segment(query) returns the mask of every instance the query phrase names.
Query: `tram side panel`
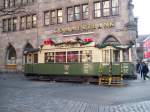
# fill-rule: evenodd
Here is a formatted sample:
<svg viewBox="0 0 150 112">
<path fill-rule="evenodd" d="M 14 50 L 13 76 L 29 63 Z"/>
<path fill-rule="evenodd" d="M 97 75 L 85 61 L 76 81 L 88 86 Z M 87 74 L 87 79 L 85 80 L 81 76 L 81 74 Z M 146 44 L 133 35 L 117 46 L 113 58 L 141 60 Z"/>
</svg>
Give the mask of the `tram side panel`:
<svg viewBox="0 0 150 112">
<path fill-rule="evenodd" d="M 28 74 L 43 75 L 62 75 L 77 76 L 97 76 L 101 75 L 99 73 L 99 63 L 68 63 L 66 64 L 60 63 L 54 64 L 56 63 L 49 64 L 51 63 L 40 63 L 38 64 L 26 64 L 25 67 L 25 73 Z"/>
<path fill-rule="evenodd" d="M 127 62 L 125 62 L 115 65 L 112 64 L 112 70 L 110 73 L 110 67 L 102 64 L 103 63 L 96 62 L 94 63 L 62 63 L 56 63 L 58 64 L 52 63 L 48 63 L 30 64 L 25 64 L 25 74 L 43 75 L 59 75 L 78 76 L 92 76 L 109 75 L 123 75 L 124 78 L 129 77 L 133 75 L 133 65 L 131 63 Z"/>
</svg>

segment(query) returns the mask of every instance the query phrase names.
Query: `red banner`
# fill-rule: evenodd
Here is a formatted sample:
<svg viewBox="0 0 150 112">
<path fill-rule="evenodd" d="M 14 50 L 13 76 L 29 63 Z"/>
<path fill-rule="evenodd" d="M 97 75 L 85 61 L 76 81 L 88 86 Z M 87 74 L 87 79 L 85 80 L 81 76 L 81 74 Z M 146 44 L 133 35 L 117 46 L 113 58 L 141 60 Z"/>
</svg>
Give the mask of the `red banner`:
<svg viewBox="0 0 150 112">
<path fill-rule="evenodd" d="M 148 52 L 144 52 L 144 58 L 150 58 L 150 51 Z"/>
</svg>

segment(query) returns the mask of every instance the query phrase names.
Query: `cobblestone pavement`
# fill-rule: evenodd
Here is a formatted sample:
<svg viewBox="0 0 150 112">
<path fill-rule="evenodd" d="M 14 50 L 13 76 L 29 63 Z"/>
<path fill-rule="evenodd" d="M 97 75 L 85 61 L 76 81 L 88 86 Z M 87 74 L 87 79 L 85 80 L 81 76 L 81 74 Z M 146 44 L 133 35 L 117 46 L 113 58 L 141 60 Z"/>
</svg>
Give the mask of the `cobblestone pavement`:
<svg viewBox="0 0 150 112">
<path fill-rule="evenodd" d="M 0 112 L 150 112 L 150 80 L 142 81 L 144 80 L 126 81 L 124 82 L 128 84 L 128 85 L 124 87 L 109 87 L 94 85 L 81 84 L 69 83 L 58 83 L 39 81 L 28 80 L 21 74 L 0 74 Z"/>
</svg>

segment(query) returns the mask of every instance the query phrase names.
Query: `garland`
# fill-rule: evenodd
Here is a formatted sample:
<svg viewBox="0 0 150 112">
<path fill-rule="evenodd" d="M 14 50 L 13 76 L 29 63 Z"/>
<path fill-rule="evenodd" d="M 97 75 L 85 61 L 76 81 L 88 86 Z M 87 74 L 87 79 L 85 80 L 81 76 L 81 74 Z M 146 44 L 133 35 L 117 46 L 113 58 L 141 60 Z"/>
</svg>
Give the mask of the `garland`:
<svg viewBox="0 0 150 112">
<path fill-rule="evenodd" d="M 119 45 L 112 44 L 108 43 L 110 44 L 100 44 L 102 45 L 98 44 L 94 47 L 96 47 L 100 49 L 104 48 L 108 46 L 111 46 L 119 50 L 121 50 L 128 49 L 132 47 L 132 45 L 128 45 L 128 47 L 126 48 L 119 47 Z"/>
</svg>

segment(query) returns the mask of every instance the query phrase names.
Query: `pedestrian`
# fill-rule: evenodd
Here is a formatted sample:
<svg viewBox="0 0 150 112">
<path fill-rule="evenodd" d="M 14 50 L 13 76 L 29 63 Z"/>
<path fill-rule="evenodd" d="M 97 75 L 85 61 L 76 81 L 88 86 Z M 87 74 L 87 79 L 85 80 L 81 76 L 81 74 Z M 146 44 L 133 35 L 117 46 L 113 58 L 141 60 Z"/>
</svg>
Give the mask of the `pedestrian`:
<svg viewBox="0 0 150 112">
<path fill-rule="evenodd" d="M 140 69 L 139 70 L 140 65 L 140 60 L 137 60 L 136 69 L 136 73 L 140 73 L 140 70 L 139 72 Z"/>
<path fill-rule="evenodd" d="M 141 59 L 138 66 L 137 64 L 137 73 L 140 73 L 141 74 L 141 78 L 143 78 L 143 71 L 142 73 L 143 63 Z"/>
<path fill-rule="evenodd" d="M 143 76 L 143 79 L 146 80 L 146 78 L 150 78 L 148 75 L 147 77 L 147 74 L 149 71 L 147 64 L 144 62 L 143 62 L 141 71 Z"/>
</svg>

